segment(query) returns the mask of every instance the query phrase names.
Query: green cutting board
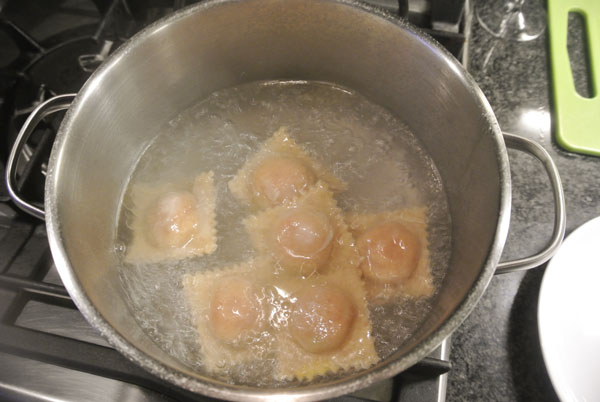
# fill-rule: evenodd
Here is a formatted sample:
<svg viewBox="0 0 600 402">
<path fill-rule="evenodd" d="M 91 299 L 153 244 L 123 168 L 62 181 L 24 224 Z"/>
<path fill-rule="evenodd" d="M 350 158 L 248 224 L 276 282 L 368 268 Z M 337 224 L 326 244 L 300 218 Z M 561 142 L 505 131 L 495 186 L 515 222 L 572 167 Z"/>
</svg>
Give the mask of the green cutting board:
<svg viewBox="0 0 600 402">
<path fill-rule="evenodd" d="M 570 151 L 600 156 L 600 98 L 598 94 L 598 87 L 600 80 L 600 0 L 548 0 L 548 17 L 555 114 L 555 133 L 557 141 L 561 146 Z M 586 20 L 591 83 L 593 90 L 593 98 L 586 98 L 579 95 L 575 89 L 567 47 L 568 12 L 580 13 Z"/>
</svg>

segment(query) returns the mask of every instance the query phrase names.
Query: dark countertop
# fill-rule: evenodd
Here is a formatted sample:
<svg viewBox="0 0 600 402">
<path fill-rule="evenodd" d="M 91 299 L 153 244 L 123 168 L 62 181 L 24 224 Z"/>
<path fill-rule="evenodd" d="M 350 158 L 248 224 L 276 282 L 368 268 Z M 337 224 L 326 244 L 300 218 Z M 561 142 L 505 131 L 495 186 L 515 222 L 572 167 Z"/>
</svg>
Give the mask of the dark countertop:
<svg viewBox="0 0 600 402">
<path fill-rule="evenodd" d="M 523 273 L 512 273 L 494 277 L 484 295 L 472 313 L 455 333 L 451 353 L 453 368 L 449 375 L 447 401 L 551 401 L 558 400 L 548 376 L 540 349 L 537 322 L 537 309 L 540 286 L 546 265 Z M 496 39 L 484 30 L 473 17 L 469 69 L 488 99 L 503 130 L 524 136 L 539 142 L 549 151 L 558 166 L 564 187 L 567 206 L 567 234 L 589 220 L 600 215 L 600 158 L 569 153 L 559 148 L 552 136 L 552 102 L 547 33 L 530 42 L 513 42 Z M 529 156 L 516 151 L 509 151 L 513 190 L 513 206 L 509 236 L 502 260 L 529 255 L 541 249 L 549 237 L 553 226 L 553 202 L 549 182 L 541 164 Z M 537 13 L 536 18 L 546 18 L 545 13 Z M 484 59 L 493 47 L 488 63 Z M 474 1 L 475 8 L 480 1 Z"/>
</svg>

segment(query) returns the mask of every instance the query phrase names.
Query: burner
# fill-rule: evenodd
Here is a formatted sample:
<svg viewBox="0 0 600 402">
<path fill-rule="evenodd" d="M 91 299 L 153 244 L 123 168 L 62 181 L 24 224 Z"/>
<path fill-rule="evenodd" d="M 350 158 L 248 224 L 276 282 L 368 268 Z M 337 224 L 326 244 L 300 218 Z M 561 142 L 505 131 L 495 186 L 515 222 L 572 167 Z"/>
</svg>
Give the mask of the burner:
<svg viewBox="0 0 600 402">
<path fill-rule="evenodd" d="M 87 25 L 73 28 L 69 27 L 59 33 L 38 41 L 10 19 L 10 9 L 6 7 L 1 16 L 0 27 L 4 34 L 0 43 L 1 48 L 11 47 L 18 49 L 9 63 L 1 68 L 2 85 L 0 117 L 0 127 L 4 127 L 3 148 L 7 153 L 15 140 L 19 129 L 33 109 L 40 103 L 57 94 L 78 91 L 90 74 L 79 67 L 78 58 L 80 54 L 97 52 L 98 44 L 94 37 L 94 25 Z M 25 198 L 39 204 L 43 201 L 43 193 L 45 166 L 55 134 L 61 120 L 61 116 L 55 116 L 42 122 L 33 133 L 20 158 L 17 168 L 18 181 L 17 188 Z M 6 160 L 8 154 L 4 154 L 1 159 Z"/>
<path fill-rule="evenodd" d="M 0 157 L 5 161 L 20 128 L 31 111 L 43 101 L 58 94 L 75 93 L 80 89 L 91 74 L 104 60 L 108 54 L 145 25 L 185 5 L 185 1 L 152 1 L 96 0 L 88 3 L 74 1 L 44 3 L 51 16 L 46 20 L 53 29 L 43 28 L 44 24 L 32 25 L 30 21 L 43 18 L 38 4 L 9 2 L 0 15 L 0 32 L 5 33 L 0 38 L 0 49 L 6 49 L 8 63 L 0 68 L 0 127 L 4 128 L 4 153 Z M 38 205 L 43 202 L 45 167 L 54 137 L 64 113 L 46 118 L 36 129 L 24 149 L 17 166 L 17 189 L 26 200 Z M 28 16 L 24 23 L 37 34 L 30 33 L 15 22 L 23 19 L 23 14 Z M 81 25 L 81 18 L 68 18 L 64 16 L 85 16 L 88 23 Z M 4 188 L 0 194 L 7 194 Z"/>
</svg>

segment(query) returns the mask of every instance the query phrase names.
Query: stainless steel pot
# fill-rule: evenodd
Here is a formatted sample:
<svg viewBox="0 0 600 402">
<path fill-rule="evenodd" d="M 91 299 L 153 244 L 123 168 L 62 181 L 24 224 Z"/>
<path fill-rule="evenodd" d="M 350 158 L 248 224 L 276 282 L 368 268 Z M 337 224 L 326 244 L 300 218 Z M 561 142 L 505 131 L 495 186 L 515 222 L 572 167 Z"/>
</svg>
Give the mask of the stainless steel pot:
<svg viewBox="0 0 600 402">
<path fill-rule="evenodd" d="M 312 400 L 345 394 L 398 373 L 422 359 L 458 326 L 478 301 L 494 273 L 534 267 L 548 259 L 561 241 L 565 230 L 564 200 L 557 170 L 543 147 L 517 136 L 503 135 L 488 104 L 478 87 L 457 61 L 430 38 L 401 21 L 353 1 L 315 0 L 268 0 L 211 1 L 188 8 L 146 28 L 111 56 L 94 74 L 76 96 L 66 95 L 46 101 L 29 117 L 10 156 L 6 179 L 17 206 L 42 218 L 44 211 L 23 201 L 14 190 L 15 170 L 13 165 L 33 128 L 44 115 L 69 107 L 57 137 L 49 163 L 45 199 L 47 231 L 54 260 L 66 288 L 85 317 L 125 356 L 163 379 L 194 392 L 227 399 L 293 398 Z M 215 90 L 255 80 L 292 79 L 329 81 L 354 89 L 391 110 L 414 131 L 436 163 L 443 180 L 452 217 L 453 250 L 449 270 L 430 313 L 413 337 L 374 367 L 334 381 L 276 389 L 264 389 L 226 384 L 192 371 L 157 347 L 140 328 L 127 307 L 116 269 L 117 260 L 112 248 L 122 194 L 136 162 L 151 140 L 153 129 Z M 554 187 L 556 204 L 555 229 L 548 247 L 537 256 L 498 265 L 509 224 L 511 186 L 506 144 L 529 151 L 543 161 Z"/>
</svg>

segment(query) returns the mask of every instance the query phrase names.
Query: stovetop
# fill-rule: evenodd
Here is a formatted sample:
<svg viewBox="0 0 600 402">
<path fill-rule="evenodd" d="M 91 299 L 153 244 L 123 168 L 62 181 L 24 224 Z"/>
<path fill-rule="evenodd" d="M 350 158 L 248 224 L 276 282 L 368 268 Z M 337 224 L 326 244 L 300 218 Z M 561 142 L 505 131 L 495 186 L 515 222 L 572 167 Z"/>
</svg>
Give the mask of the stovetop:
<svg viewBox="0 0 600 402">
<path fill-rule="evenodd" d="M 140 369 L 117 352 L 88 324 L 76 308 L 62 284 L 52 260 L 43 223 L 19 211 L 10 201 L 3 180 L 0 189 L 0 362 L 0 395 L 3 400 L 194 400 L 198 397 L 169 385 Z M 0 142 L 0 170 L 3 176 L 8 152 L 23 122 L 37 104 L 57 94 L 76 92 L 107 55 L 145 25 L 190 3 L 189 1 L 77 0 L 37 2 L 36 1 L 0 1 Z M 434 37 L 459 59 L 466 60 L 469 20 L 465 0 L 421 0 L 401 1 L 372 0 L 373 4 L 405 17 Z M 417 401 L 443 401 L 445 397 L 446 372 L 450 369 L 448 340 L 427 358 L 399 376 L 338 400 Z M 41 204 L 47 158 L 62 115 L 42 122 L 20 157 L 18 168 L 18 190 L 31 202 Z"/>
</svg>

